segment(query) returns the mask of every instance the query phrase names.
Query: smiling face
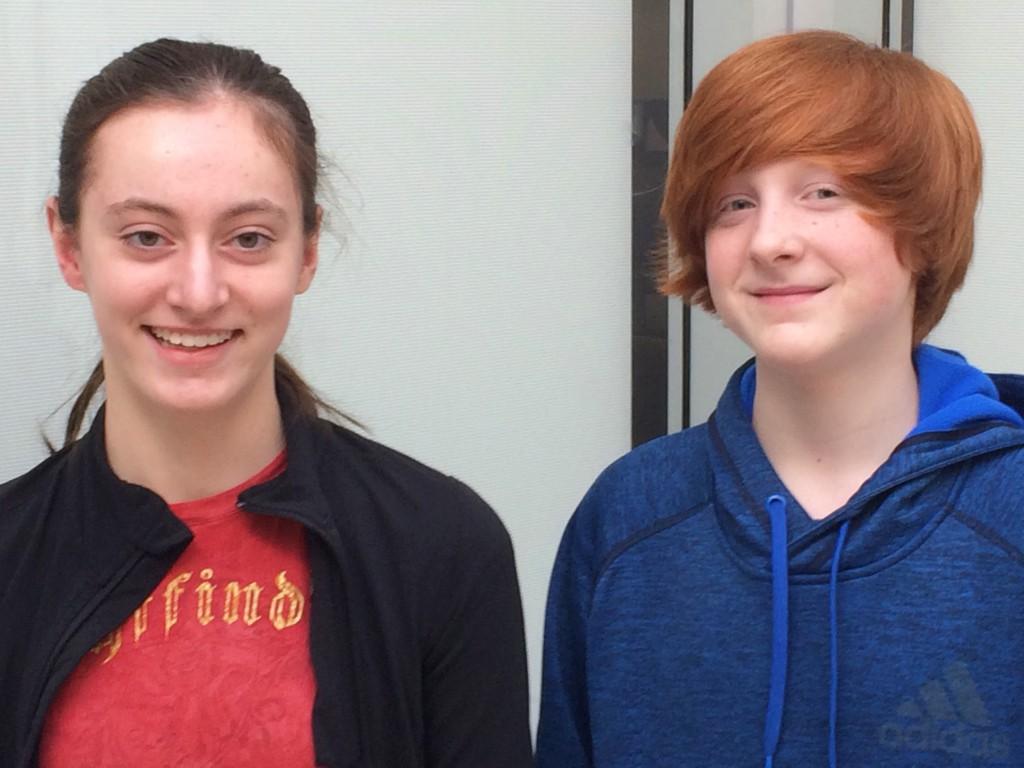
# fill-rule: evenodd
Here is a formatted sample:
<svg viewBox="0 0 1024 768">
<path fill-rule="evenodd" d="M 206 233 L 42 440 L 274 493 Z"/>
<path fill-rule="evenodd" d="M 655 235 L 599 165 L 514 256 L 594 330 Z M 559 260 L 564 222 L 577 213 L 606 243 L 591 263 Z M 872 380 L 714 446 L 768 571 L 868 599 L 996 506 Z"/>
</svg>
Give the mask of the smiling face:
<svg viewBox="0 0 1024 768">
<path fill-rule="evenodd" d="M 792 158 L 756 168 L 728 178 L 716 194 L 713 213 L 705 238 L 708 283 L 714 306 L 725 324 L 754 350 L 760 363 L 800 367 L 820 362 L 832 365 L 884 359 L 888 353 L 911 355 L 915 284 L 910 270 L 899 260 L 892 234 L 864 218 L 865 210 L 849 197 L 839 177 L 825 166 Z"/>
<path fill-rule="evenodd" d="M 77 227 L 71 232 L 60 224 L 54 200 L 47 206 L 60 268 L 69 286 L 88 292 L 101 339 L 108 401 L 131 401 L 135 407 L 207 412 L 221 408 L 248 406 L 274 397 L 273 358 L 287 328 L 294 296 L 308 288 L 316 266 L 316 235 L 303 234 L 299 190 L 288 158 L 267 141 L 250 105 L 225 95 L 194 104 L 158 103 L 126 109 L 107 120 L 92 138 Z"/>
</svg>

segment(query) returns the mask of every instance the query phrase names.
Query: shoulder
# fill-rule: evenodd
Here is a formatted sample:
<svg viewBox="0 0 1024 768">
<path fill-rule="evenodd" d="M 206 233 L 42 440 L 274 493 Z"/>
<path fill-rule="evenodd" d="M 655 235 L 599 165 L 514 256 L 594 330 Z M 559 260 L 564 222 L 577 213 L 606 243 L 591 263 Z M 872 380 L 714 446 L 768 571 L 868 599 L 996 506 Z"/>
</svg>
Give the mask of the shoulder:
<svg viewBox="0 0 1024 768">
<path fill-rule="evenodd" d="M 589 550 L 591 560 L 601 561 L 629 544 L 685 520 L 699 510 L 706 509 L 714 492 L 707 447 L 707 425 L 701 425 L 642 444 L 613 463 L 601 473 L 582 500 L 567 526 L 563 547 L 573 541 Z"/>
<path fill-rule="evenodd" d="M 493 546 L 508 544 L 508 534 L 495 512 L 473 489 L 459 479 L 439 471 L 399 451 L 344 427 L 321 420 L 318 424 L 318 469 L 321 485 L 330 498 L 345 499 L 346 506 L 356 505 L 370 509 L 380 523 L 391 526 L 395 531 L 408 530 L 411 534 L 429 539 L 434 535 L 449 537 L 449 544 L 464 539 Z"/>
<path fill-rule="evenodd" d="M 12 525 L 15 520 L 30 515 L 49 499 L 53 497 L 54 491 L 63 470 L 67 462 L 70 449 L 64 449 L 46 459 L 24 474 L 0 484 L 0 531 L 7 525 Z"/>
<path fill-rule="evenodd" d="M 1024 446 L 1016 446 L 978 457 L 966 465 L 963 474 L 963 484 L 957 496 L 954 509 L 955 516 L 979 535 L 1005 549 L 1009 547 L 1015 551 L 1017 560 L 1024 566 L 1024 517 L 1020 514 L 1024 506 Z"/>
<path fill-rule="evenodd" d="M 493 509 L 467 484 L 389 447 L 343 427 L 321 421 L 320 486 L 342 538 L 351 551 L 362 553 L 356 559 L 379 590 L 396 589 L 395 605 L 413 598 L 426 646 L 431 647 L 478 603 L 509 598 L 513 607 L 518 606 L 518 590 L 513 547 L 508 532 Z"/>
<path fill-rule="evenodd" d="M 0 485 L 0 598 L 14 579 L 21 574 L 27 558 L 37 557 L 42 551 L 52 552 L 58 549 L 52 540 L 54 531 L 73 531 L 77 527 L 65 520 L 55 519 L 74 513 L 62 502 L 61 477 L 68 459 L 66 450 L 48 458 L 26 473 Z M 70 541 L 67 535 L 61 541 Z"/>
</svg>

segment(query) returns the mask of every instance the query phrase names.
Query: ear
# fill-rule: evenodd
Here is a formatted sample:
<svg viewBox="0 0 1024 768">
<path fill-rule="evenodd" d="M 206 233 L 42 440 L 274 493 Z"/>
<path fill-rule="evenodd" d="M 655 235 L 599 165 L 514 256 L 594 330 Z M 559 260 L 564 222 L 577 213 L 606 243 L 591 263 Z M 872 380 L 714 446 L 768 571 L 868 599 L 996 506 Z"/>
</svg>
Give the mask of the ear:
<svg viewBox="0 0 1024 768">
<path fill-rule="evenodd" d="M 58 201 L 55 195 L 47 199 L 45 207 L 48 227 L 60 271 L 67 285 L 73 289 L 85 292 L 86 288 L 80 261 L 81 257 L 76 235 L 73 229 L 64 224 L 60 217 L 58 209 Z"/>
<path fill-rule="evenodd" d="M 323 211 L 322 207 L 317 206 L 316 213 L 316 225 L 314 230 L 305 237 L 302 259 L 302 264 L 296 290 L 296 294 L 304 293 L 309 287 L 315 274 L 318 264 L 318 253 L 319 237 L 322 225 Z"/>
</svg>

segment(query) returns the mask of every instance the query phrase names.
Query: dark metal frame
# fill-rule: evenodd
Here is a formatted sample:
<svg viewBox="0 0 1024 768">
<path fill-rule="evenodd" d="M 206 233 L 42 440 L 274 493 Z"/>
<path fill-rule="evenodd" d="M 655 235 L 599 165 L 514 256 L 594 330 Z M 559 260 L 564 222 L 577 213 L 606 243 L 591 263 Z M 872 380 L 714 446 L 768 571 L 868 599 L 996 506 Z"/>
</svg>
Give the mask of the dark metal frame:
<svg viewBox="0 0 1024 768">
<path fill-rule="evenodd" d="M 692 374 L 691 306 L 687 303 L 683 307 L 682 321 L 683 325 L 682 332 L 683 353 L 682 358 L 682 428 L 691 427 L 691 406 L 690 397 Z M 683 106 L 684 112 L 691 98 L 693 87 L 693 53 L 694 7 L 693 0 L 686 0 L 684 8 L 684 70 L 683 85 L 684 91 Z"/>
</svg>

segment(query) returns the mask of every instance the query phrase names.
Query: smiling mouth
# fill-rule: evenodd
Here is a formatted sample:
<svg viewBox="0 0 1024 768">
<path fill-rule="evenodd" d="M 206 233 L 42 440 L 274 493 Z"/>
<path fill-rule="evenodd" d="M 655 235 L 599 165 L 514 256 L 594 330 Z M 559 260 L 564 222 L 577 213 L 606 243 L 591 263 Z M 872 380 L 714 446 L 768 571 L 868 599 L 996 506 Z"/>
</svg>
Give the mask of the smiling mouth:
<svg viewBox="0 0 1024 768">
<path fill-rule="evenodd" d="M 754 297 L 760 299 L 775 300 L 798 299 L 816 295 L 826 290 L 827 286 L 820 287 L 806 286 L 789 286 L 787 287 L 771 288 L 756 290 L 751 292 Z"/>
<path fill-rule="evenodd" d="M 817 293 L 825 289 L 824 287 L 808 286 L 786 286 L 774 288 L 765 288 L 753 291 L 754 295 L 761 296 L 781 296 Z"/>
<path fill-rule="evenodd" d="M 151 326 L 142 326 L 149 334 L 164 346 L 180 349 L 196 350 L 219 346 L 228 342 L 237 334 L 242 332 L 237 330 L 213 331 L 202 333 L 192 333 Z"/>
</svg>

